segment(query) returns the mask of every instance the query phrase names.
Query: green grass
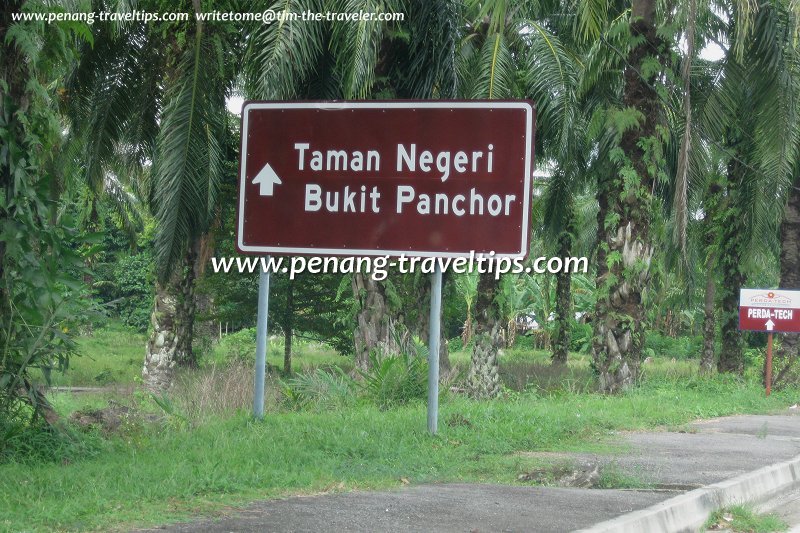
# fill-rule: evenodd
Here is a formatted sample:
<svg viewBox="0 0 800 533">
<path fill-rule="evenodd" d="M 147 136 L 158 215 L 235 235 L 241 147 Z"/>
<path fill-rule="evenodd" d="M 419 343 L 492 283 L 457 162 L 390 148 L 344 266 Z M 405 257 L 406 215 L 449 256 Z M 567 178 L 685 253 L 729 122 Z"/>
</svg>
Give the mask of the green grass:
<svg viewBox="0 0 800 533">
<path fill-rule="evenodd" d="M 789 526 L 775 514 L 757 514 L 750 506 L 734 506 L 727 508 L 721 509 L 712 514 L 706 524 L 706 529 L 716 526 L 716 529 L 724 529 L 737 533 L 767 533 L 788 531 Z"/>
<path fill-rule="evenodd" d="M 347 370 L 352 368 L 352 358 L 343 356 L 328 346 L 322 343 L 296 338 L 293 340 L 292 361 L 293 372 L 298 373 L 320 367 L 331 366 L 344 366 Z M 221 342 L 215 344 L 208 355 L 201 361 L 206 364 L 215 363 L 219 364 L 237 357 L 251 361 L 255 361 L 255 328 L 222 337 Z M 284 338 L 277 336 L 273 336 L 269 338 L 267 353 L 267 364 L 283 370 L 284 356 Z"/>
<path fill-rule="evenodd" d="M 548 352 L 512 349 L 500 356 L 501 376 L 507 388 L 502 401 L 478 402 L 447 394 L 442 397 L 439 435 L 431 438 L 425 430 L 425 405 L 420 402 L 383 411 L 361 399 L 332 408 L 291 410 L 276 403 L 277 382 L 270 381 L 270 411 L 263 422 L 253 422 L 246 411 L 234 416 L 167 416 L 164 424 L 132 423 L 108 438 L 93 430 L 76 443 L 74 430 L 68 442 L 45 457 L 57 458 L 49 462 L 35 461 L 0 464 L 0 530 L 105 530 L 111 527 L 148 526 L 246 504 L 255 499 L 335 490 L 400 487 L 402 477 L 415 483 L 455 481 L 519 483 L 518 478 L 542 463 L 520 451 L 585 451 L 603 454 L 614 450 L 613 431 L 685 427 L 691 420 L 741 413 L 769 412 L 797 402 L 799 391 L 779 391 L 767 400 L 756 378 L 698 377 L 697 362 L 655 357 L 644 369 L 644 385 L 622 396 L 608 397 L 591 393 L 593 382 L 588 355 L 571 354 L 567 369 L 551 370 Z M 84 357 L 76 358 L 66 376 L 53 375 L 56 384 L 94 386 L 112 383 L 133 383 L 140 370 L 146 338 L 115 324 L 78 341 Z M 113 399 L 148 412 L 159 408 L 145 393 L 131 395 L 58 393 L 50 396 L 55 407 L 64 417 L 77 410 L 98 409 Z M 333 365 L 352 368 L 352 362 L 321 345 L 300 342 L 293 362 L 296 372 Z M 250 347 L 248 339 L 226 338 L 203 359 L 204 365 L 252 355 L 247 352 L 233 355 L 238 345 Z M 647 483 L 625 472 L 606 469 L 602 485 L 636 487 Z M 282 342 L 272 339 L 268 363 L 282 368 Z M 199 388 L 191 383 L 171 405 L 179 406 L 198 401 L 186 391 Z M 451 353 L 451 362 L 463 369 L 469 365 L 469 352 Z"/>
<path fill-rule="evenodd" d="M 69 368 L 63 373 L 55 371 L 51 373 L 51 382 L 53 386 L 69 386 L 98 387 L 116 385 L 132 384 L 141 373 L 145 350 L 146 336 L 113 321 L 108 326 L 93 332 L 92 336 L 84 336 L 77 339 L 77 346 L 79 355 L 71 358 Z M 41 376 L 34 374 L 35 379 L 44 381 Z"/>
<path fill-rule="evenodd" d="M 798 391 L 779 391 L 766 399 L 758 384 L 732 379 L 654 379 L 629 394 L 613 397 L 584 393 L 510 393 L 503 401 L 477 402 L 453 396 L 442 398 L 439 436 L 431 437 L 425 431 L 425 404 L 419 403 L 384 411 L 362 402 L 353 407 L 320 413 L 282 411 L 273 406 L 263 422 L 253 422 L 246 412 L 228 419 L 209 419 L 195 426 L 175 422 L 164 427 L 139 425 L 112 439 L 100 455 L 63 464 L 0 464 L 0 530 L 107 529 L 113 526 L 151 525 L 244 504 L 255 499 L 334 490 L 399 487 L 401 476 L 415 483 L 453 481 L 517 483 L 517 477 L 536 465 L 519 451 L 608 451 L 610 432 L 679 425 L 695 419 L 749 412 L 767 412 L 797 401 Z"/>
<path fill-rule="evenodd" d="M 98 387 L 135 384 L 141 375 L 147 336 L 116 322 L 110 322 L 106 327 L 94 331 L 92 335 L 79 337 L 77 343 L 79 355 L 71 358 L 69 368 L 63 373 L 55 371 L 51 373 L 51 382 L 52 386 L 83 387 Z M 300 372 L 323 366 L 344 366 L 347 371 L 352 368 L 351 359 L 343 357 L 330 348 L 322 344 L 300 340 L 295 340 L 293 360 L 293 371 Z M 201 357 L 201 365 L 223 362 L 230 357 L 230 347 L 226 336 L 221 343 L 215 344 L 210 353 Z M 270 340 L 268 355 L 268 364 L 283 369 L 283 339 L 275 337 Z M 40 373 L 34 372 L 34 378 L 40 382 L 45 382 Z M 256 340 L 252 341 L 253 361 Z"/>
</svg>

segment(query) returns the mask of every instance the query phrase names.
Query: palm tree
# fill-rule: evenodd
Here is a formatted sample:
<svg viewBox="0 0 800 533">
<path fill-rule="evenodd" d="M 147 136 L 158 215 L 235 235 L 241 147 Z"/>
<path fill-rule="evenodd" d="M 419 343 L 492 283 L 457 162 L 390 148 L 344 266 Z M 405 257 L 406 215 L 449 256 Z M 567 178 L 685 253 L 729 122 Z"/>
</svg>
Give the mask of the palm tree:
<svg viewBox="0 0 800 533">
<path fill-rule="evenodd" d="M 146 199 L 157 223 L 155 246 L 158 279 L 152 321 L 153 330 L 147 345 L 143 375 L 146 387 L 157 390 L 169 387 L 176 365 L 192 365 L 195 361 L 192 345 L 194 317 L 194 284 L 204 259 L 198 257 L 203 239 L 215 217 L 217 193 L 223 172 L 223 148 L 227 134 L 225 98 L 231 93 L 237 65 L 233 52 L 238 46 L 239 34 L 222 25 L 209 25 L 199 22 L 118 27 L 110 23 L 95 25 L 94 46 L 83 49 L 83 56 L 68 85 L 75 134 L 81 138 L 86 164 L 86 181 L 90 184 L 104 181 L 110 167 L 121 162 L 132 168 L 146 168 L 146 179 L 136 183 L 142 196 Z M 184 8 L 200 10 L 199 2 L 187 2 Z M 139 2 L 139 10 L 148 7 Z"/>
<path fill-rule="evenodd" d="M 599 389 L 604 392 L 616 392 L 632 386 L 637 381 L 644 338 L 644 322 L 643 294 L 650 278 L 650 266 L 655 250 L 650 228 L 656 204 L 653 192 L 664 157 L 662 143 L 657 129 L 662 121 L 662 102 L 657 91 L 663 77 L 664 63 L 669 45 L 659 33 L 655 0 L 632 0 L 629 9 L 603 13 L 601 18 L 628 17 L 627 30 L 629 37 L 623 40 L 624 66 L 622 70 L 622 109 L 611 109 L 607 118 L 615 126 L 617 146 L 610 154 L 618 169 L 599 181 L 598 188 L 600 240 L 597 250 L 597 286 L 599 291 L 594 326 L 593 356 L 594 366 L 599 375 Z M 588 34 L 599 36 L 602 27 L 596 20 L 584 15 L 583 24 Z"/>
<path fill-rule="evenodd" d="M 568 51 L 555 31 L 559 26 L 561 12 L 557 3 L 536 4 L 532 3 L 512 4 L 502 0 L 486 2 L 472 1 L 467 3 L 467 32 L 461 47 L 459 70 L 460 94 L 467 98 L 532 98 L 537 104 L 537 148 L 543 148 L 560 155 L 562 145 L 573 146 L 570 141 L 571 121 L 575 118 L 576 68 L 576 57 Z M 481 275 L 478 284 L 478 295 L 475 306 L 475 340 L 468 379 L 468 388 L 474 397 L 492 397 L 499 393 L 499 380 L 497 370 L 497 352 L 503 345 L 501 319 L 502 314 L 497 301 L 499 282 L 491 275 Z"/>
<path fill-rule="evenodd" d="M 564 173 L 558 172 L 547 182 L 548 187 L 543 198 L 544 230 L 545 242 L 554 243 L 542 249 L 563 258 L 575 255 L 585 256 L 595 245 L 597 231 L 595 221 L 597 204 L 586 180 L 592 176 L 593 171 L 590 167 L 585 169 L 582 176 L 577 176 L 571 180 L 564 180 Z M 569 347 L 571 342 L 571 328 L 574 321 L 573 304 L 573 274 L 566 269 L 555 274 L 556 282 L 554 314 L 555 329 L 552 344 L 551 362 L 556 365 L 562 365 L 567 363 Z M 558 183 L 563 180 L 567 182 L 562 185 Z"/>
<path fill-rule="evenodd" d="M 796 102 L 798 98 L 797 49 L 792 36 L 797 23 L 788 5 L 781 2 L 754 6 L 742 1 L 729 5 L 723 5 L 726 20 L 718 21 L 717 26 L 723 28 L 730 47 L 724 62 L 716 67 L 714 89 L 703 106 L 699 127 L 705 140 L 723 155 L 724 169 L 717 196 L 710 198 L 705 209 L 710 222 L 721 230 L 713 248 L 721 274 L 721 282 L 717 289 L 721 315 L 722 350 L 718 362 L 718 370 L 740 372 L 744 367 L 743 340 L 738 328 L 738 293 L 755 265 L 761 266 L 770 262 L 778 245 L 775 239 L 783 210 L 782 193 L 787 190 L 797 156 L 800 127 Z"/>
</svg>

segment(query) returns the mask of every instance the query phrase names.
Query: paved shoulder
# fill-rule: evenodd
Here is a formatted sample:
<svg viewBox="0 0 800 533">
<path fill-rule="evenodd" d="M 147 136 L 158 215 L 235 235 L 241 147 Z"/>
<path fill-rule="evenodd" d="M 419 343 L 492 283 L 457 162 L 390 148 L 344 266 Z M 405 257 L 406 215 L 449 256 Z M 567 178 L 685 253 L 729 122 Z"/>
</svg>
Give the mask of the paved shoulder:
<svg viewBox="0 0 800 533">
<path fill-rule="evenodd" d="M 219 532 L 235 532 L 404 531 L 470 532 L 497 531 L 535 531 L 550 532 L 569 531 L 652 505 L 669 497 L 670 493 L 643 491 L 602 490 L 507 486 L 480 484 L 444 484 L 418 486 L 390 492 L 357 492 L 309 497 L 297 497 L 254 504 L 237 516 L 214 520 L 167 526 L 166 531 Z"/>
</svg>

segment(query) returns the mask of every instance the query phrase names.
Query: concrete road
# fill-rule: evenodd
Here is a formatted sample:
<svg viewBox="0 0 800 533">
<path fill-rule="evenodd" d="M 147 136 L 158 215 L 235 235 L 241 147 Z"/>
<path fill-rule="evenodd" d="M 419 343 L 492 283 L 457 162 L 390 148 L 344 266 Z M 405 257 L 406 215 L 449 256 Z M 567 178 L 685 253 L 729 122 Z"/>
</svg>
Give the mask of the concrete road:
<svg viewBox="0 0 800 533">
<path fill-rule="evenodd" d="M 219 519 L 206 519 L 158 528 L 169 531 L 231 532 L 280 531 L 428 531 L 455 532 L 510 531 L 570 531 L 592 525 L 654 504 L 696 487 L 720 481 L 800 455 L 800 415 L 788 409 L 784 414 L 771 416 L 739 416 L 696 422 L 685 432 L 653 432 L 623 433 L 618 436 L 620 453 L 600 456 L 589 454 L 551 454 L 554 463 L 564 464 L 565 457 L 578 465 L 597 465 L 601 470 L 613 465 L 615 471 L 639 480 L 649 490 L 614 490 L 468 484 L 423 485 L 391 491 L 351 493 L 292 498 L 255 503 L 239 514 Z M 787 514 L 797 507 L 793 500 L 787 500 Z M 532 453 L 545 461 L 549 454 Z M 791 513 L 786 520 L 796 520 Z"/>
</svg>

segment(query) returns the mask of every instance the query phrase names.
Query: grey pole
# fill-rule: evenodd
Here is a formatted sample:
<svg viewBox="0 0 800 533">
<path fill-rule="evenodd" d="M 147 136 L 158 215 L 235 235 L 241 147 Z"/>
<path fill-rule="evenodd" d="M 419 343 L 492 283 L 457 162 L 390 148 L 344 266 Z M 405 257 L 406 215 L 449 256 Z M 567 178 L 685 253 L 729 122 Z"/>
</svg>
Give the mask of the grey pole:
<svg viewBox="0 0 800 533">
<path fill-rule="evenodd" d="M 427 425 L 430 434 L 436 434 L 438 429 L 438 396 L 439 374 L 440 332 L 441 308 L 442 271 L 438 260 L 431 281 L 431 302 L 429 326 L 429 347 L 428 398 Z"/>
<path fill-rule="evenodd" d="M 253 409 L 255 418 L 263 418 L 264 409 L 265 375 L 266 365 L 267 337 L 270 273 L 260 269 L 259 277 L 258 296 L 257 327 L 254 397 Z M 263 264 L 265 265 L 269 263 L 269 257 L 267 256 Z"/>
</svg>

